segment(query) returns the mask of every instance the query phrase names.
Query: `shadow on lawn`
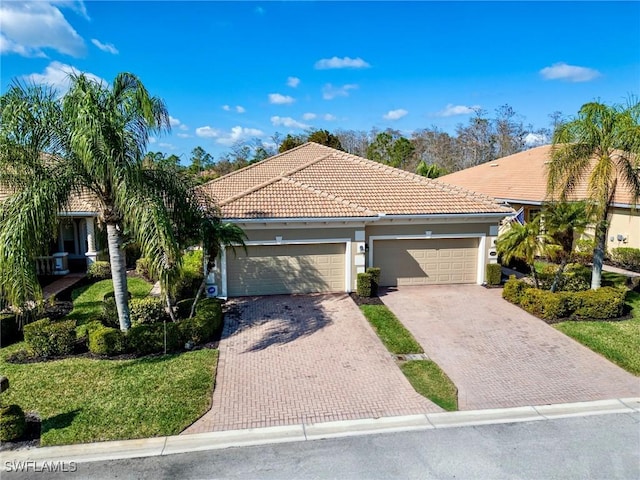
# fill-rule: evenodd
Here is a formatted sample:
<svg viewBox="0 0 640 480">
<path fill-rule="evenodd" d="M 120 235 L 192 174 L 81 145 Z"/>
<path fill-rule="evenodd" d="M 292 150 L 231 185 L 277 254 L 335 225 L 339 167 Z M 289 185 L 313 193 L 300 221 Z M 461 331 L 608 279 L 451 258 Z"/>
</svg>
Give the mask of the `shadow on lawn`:
<svg viewBox="0 0 640 480">
<path fill-rule="evenodd" d="M 49 418 L 43 419 L 41 425 L 41 432 L 43 436 L 47 431 L 63 429 L 70 426 L 75 418 L 81 411 L 81 409 L 77 409 L 71 411 L 59 414 Z"/>
</svg>

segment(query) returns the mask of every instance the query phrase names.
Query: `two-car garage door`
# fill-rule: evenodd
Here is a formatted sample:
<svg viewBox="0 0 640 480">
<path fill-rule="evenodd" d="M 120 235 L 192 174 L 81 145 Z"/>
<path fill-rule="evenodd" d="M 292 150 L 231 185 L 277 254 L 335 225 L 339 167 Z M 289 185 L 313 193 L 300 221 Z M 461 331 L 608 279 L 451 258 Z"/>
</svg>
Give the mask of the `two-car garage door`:
<svg viewBox="0 0 640 480">
<path fill-rule="evenodd" d="M 374 248 L 373 261 L 374 265 L 381 268 L 381 278 L 380 282 L 382 286 L 392 286 L 438 284 L 453 284 L 476 283 L 477 279 L 478 257 L 478 238 L 459 238 L 455 239 L 409 239 L 375 240 L 373 244 Z"/>
<path fill-rule="evenodd" d="M 226 255 L 228 287 L 228 296 L 263 295 L 297 293 L 328 292 L 345 292 L 345 268 L 346 264 L 345 243 L 322 243 L 316 244 L 253 245 L 247 247 L 247 253 L 241 248 L 236 248 L 236 255 L 229 248 Z"/>
</svg>

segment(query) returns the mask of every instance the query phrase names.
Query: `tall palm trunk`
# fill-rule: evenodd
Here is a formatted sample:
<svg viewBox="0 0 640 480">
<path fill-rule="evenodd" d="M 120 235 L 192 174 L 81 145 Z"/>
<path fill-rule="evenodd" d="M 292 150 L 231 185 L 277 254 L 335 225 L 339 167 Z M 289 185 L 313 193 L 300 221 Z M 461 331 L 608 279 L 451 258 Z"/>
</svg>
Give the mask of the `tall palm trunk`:
<svg viewBox="0 0 640 480">
<path fill-rule="evenodd" d="M 114 297 L 118 314 L 118 318 L 121 330 L 125 331 L 129 329 L 131 325 L 129 308 L 128 303 L 128 292 L 126 270 L 125 255 L 122 248 L 122 237 L 115 224 L 107 223 L 107 235 L 113 285 L 114 289 Z"/>
<path fill-rule="evenodd" d="M 607 233 L 607 227 L 606 212 L 604 215 L 604 219 L 599 220 L 596 226 L 595 239 L 595 246 L 593 258 L 591 289 L 597 290 L 601 285 L 602 272 L 606 245 Z"/>
</svg>

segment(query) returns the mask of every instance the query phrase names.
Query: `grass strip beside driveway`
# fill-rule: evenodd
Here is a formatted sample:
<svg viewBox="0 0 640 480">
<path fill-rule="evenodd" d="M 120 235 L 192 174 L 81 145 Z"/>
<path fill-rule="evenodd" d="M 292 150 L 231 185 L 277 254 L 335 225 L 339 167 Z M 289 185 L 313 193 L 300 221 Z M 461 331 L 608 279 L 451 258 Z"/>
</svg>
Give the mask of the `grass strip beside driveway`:
<svg viewBox="0 0 640 480">
<path fill-rule="evenodd" d="M 457 388 L 445 373 L 441 370 L 437 364 L 432 361 L 426 360 L 415 360 L 405 362 L 399 366 L 402 371 L 416 391 L 447 411 L 458 411 L 457 392 Z"/>
<path fill-rule="evenodd" d="M 457 410 L 457 389 L 453 383 L 434 361 L 427 360 L 413 360 L 400 363 L 400 369 L 417 392 L 446 410 L 451 411 Z M 389 352 L 396 355 L 419 354 L 425 352 L 421 346 L 393 313 L 384 305 L 360 305 L 361 310 Z"/>
<path fill-rule="evenodd" d="M 392 312 L 385 305 L 361 305 L 360 307 L 369 322 L 383 343 L 389 351 L 394 354 L 413 354 L 425 352 L 413 336 L 402 324 Z"/>
<path fill-rule="evenodd" d="M 9 379 L 11 387 L 3 394 L 3 404 L 17 403 L 26 411 L 38 412 L 42 422 L 41 445 L 56 445 L 171 435 L 178 434 L 207 411 L 210 406 L 218 354 L 217 350 L 205 349 L 173 355 L 147 357 L 129 360 L 99 360 L 84 358 L 74 358 L 27 364 L 12 364 L 5 361 L 6 356 L 26 345 L 22 342 L 0 350 L 0 372 Z"/>
</svg>

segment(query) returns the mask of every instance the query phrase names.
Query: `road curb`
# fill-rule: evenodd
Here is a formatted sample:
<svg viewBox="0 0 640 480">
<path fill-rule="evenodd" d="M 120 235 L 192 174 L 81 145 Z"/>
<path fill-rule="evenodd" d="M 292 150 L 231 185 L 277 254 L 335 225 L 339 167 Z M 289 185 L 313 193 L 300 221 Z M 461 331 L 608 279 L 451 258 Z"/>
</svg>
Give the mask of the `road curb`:
<svg viewBox="0 0 640 480">
<path fill-rule="evenodd" d="M 85 463 L 99 461 L 158 456 L 182 453 L 238 447 L 303 441 L 371 434 L 484 425 L 533 421 L 545 421 L 561 418 L 622 413 L 640 413 L 640 397 L 571 403 L 468 411 L 448 412 L 306 424 L 172 436 L 120 441 L 113 441 L 74 445 L 23 449 L 0 452 L 2 467 L 0 471 L 6 471 L 18 462 L 68 462 Z"/>
</svg>

